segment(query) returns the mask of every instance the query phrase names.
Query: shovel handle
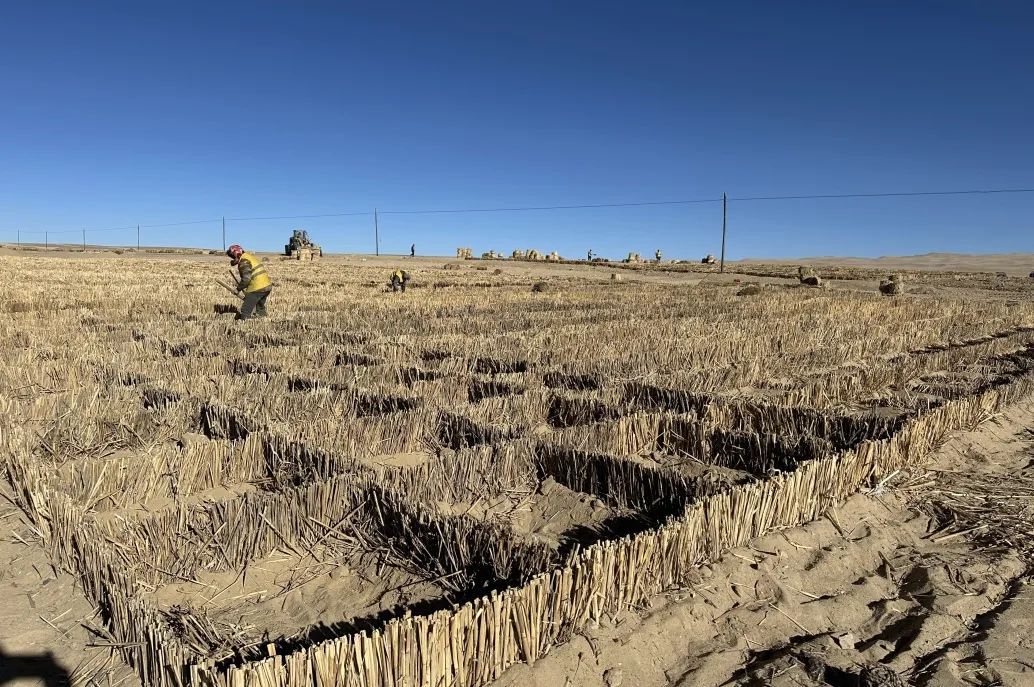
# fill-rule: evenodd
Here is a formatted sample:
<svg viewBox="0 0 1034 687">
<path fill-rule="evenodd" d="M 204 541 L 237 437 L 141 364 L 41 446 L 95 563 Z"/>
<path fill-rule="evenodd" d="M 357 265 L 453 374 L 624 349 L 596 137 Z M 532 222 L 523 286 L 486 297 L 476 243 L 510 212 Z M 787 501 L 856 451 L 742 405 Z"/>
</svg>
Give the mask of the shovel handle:
<svg viewBox="0 0 1034 687">
<path fill-rule="evenodd" d="M 236 297 L 241 300 L 243 300 L 237 291 L 226 284 L 216 279 L 215 282 L 231 293 Z"/>
</svg>

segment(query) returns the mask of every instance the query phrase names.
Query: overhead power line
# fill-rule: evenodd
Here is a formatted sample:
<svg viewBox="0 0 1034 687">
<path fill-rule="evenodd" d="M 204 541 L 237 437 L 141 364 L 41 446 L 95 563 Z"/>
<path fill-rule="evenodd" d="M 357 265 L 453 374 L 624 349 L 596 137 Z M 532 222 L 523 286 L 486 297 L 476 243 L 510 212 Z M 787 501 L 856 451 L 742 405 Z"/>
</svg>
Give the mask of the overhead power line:
<svg viewBox="0 0 1034 687">
<path fill-rule="evenodd" d="M 227 217 L 227 221 L 255 221 L 266 220 L 297 219 L 321 218 L 332 217 L 361 216 L 372 216 L 373 211 L 367 211 L 363 212 L 347 212 L 337 213 L 317 214 L 301 215 L 283 216 L 249 217 L 239 218 Z"/>
<path fill-rule="evenodd" d="M 409 210 L 379 210 L 380 215 L 461 214 L 563 210 L 665 206 L 714 203 L 721 203 L 724 199 L 717 197 L 673 200 L 540 206 L 526 206 L 475 208 L 440 208 Z M 861 193 L 782 195 L 727 197 L 730 202 L 830 199 L 872 198 L 1006 194 L 1034 193 L 1034 188 L 1003 188 L 995 189 Z M 373 216 L 374 211 L 350 211 L 330 213 L 251 217 L 227 217 L 226 220 L 240 222 L 255 221 L 344 217 Z M 222 218 L 156 224 L 140 225 L 141 229 L 162 228 L 222 222 Z M 46 230 L 42 229 L 21 229 L 22 234 L 80 234 L 84 229 Z M 100 232 L 132 231 L 136 226 L 97 229 L 85 229 L 87 233 Z"/>
<path fill-rule="evenodd" d="M 672 205 L 721 202 L 722 198 L 708 198 L 704 199 L 658 201 L 592 204 L 545 206 L 509 207 L 460 209 L 435 209 L 413 210 L 381 210 L 379 214 L 429 214 L 506 212 L 576 209 L 631 207 Z"/>
<path fill-rule="evenodd" d="M 220 222 L 222 218 L 213 218 L 215 219 L 196 220 L 162 224 L 140 225 L 140 228 L 159 228 L 180 226 L 213 223 Z M 135 228 L 134 226 L 129 228 Z"/>
<path fill-rule="evenodd" d="M 39 234 L 80 234 L 84 229 L 87 233 L 102 232 L 131 231 L 138 229 L 137 225 L 132 226 L 101 228 L 69 229 L 61 230 L 51 229 L 47 230 L 37 229 L 22 229 L 22 233 Z M 162 224 L 140 225 L 140 228 L 161 228 L 219 222 L 220 219 L 202 220 L 170 223 Z"/>
<path fill-rule="evenodd" d="M 765 196 L 743 197 L 729 197 L 728 201 L 757 201 L 780 200 L 815 199 L 862 198 L 929 196 L 969 195 L 992 194 L 1027 193 L 1034 193 L 1034 188 L 1015 189 L 965 190 L 945 191 L 903 192 L 865 193 L 825 194 L 805 195 Z"/>
<path fill-rule="evenodd" d="M 380 215 L 453 214 L 511 212 L 636 207 L 680 205 L 710 203 L 720 203 L 724 199 L 717 197 L 655 201 L 539 206 L 521 206 L 478 208 L 439 208 L 408 210 L 379 210 Z M 964 190 L 942 191 L 825 194 L 736 197 L 729 197 L 728 201 L 753 201 L 807 199 L 864 198 L 891 197 L 965 195 L 1015 193 L 1033 193 L 1034 188 L 1014 189 Z M 372 211 L 355 211 L 349 212 L 280 216 L 225 218 L 231 221 L 249 221 L 357 216 L 372 216 Z"/>
<path fill-rule="evenodd" d="M 105 232 L 128 231 L 137 229 L 135 226 L 128 226 L 126 227 L 118 227 L 99 229 L 85 229 L 88 233 L 97 232 Z M 63 233 L 79 233 L 84 230 L 68 230 Z"/>
<path fill-rule="evenodd" d="M 440 208 L 409 210 L 379 210 L 380 215 L 433 214 L 456 214 L 535 211 L 658 206 L 710 203 L 721 203 L 723 198 L 707 198 L 611 203 L 564 205 L 540 206 L 522 206 L 479 208 Z M 1034 192 L 1034 188 L 1017 189 L 964 190 L 950 191 L 820 194 L 772 196 L 728 197 L 728 201 L 750 201 L 806 199 L 863 198 L 917 196 L 937 196 Z M 373 215 L 371 211 L 303 215 L 233 218 L 226 219 L 235 221 L 246 221 L 335 217 Z"/>
<path fill-rule="evenodd" d="M 77 233 L 81 233 L 82 230 L 42 230 L 28 229 L 19 230 L 23 233 L 34 234 L 38 234 L 42 235 L 47 233 L 52 234 Z"/>
<path fill-rule="evenodd" d="M 48 230 L 22 229 L 22 233 L 37 234 L 80 234 L 85 230 L 87 233 L 102 232 L 125 231 L 137 228 L 133 227 L 102 228 L 94 229 L 87 228 L 83 229 Z"/>
</svg>

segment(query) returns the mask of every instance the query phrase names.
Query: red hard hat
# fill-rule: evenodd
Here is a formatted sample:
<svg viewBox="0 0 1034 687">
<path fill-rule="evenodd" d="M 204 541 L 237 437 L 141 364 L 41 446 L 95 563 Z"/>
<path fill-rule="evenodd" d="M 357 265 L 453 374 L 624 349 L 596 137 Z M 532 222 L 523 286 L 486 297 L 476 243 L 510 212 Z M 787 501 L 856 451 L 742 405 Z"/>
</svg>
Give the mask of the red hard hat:
<svg viewBox="0 0 1034 687">
<path fill-rule="evenodd" d="M 237 244 L 233 244 L 227 249 L 226 253 L 229 257 L 235 261 L 239 260 L 244 251 L 242 247 Z"/>
</svg>

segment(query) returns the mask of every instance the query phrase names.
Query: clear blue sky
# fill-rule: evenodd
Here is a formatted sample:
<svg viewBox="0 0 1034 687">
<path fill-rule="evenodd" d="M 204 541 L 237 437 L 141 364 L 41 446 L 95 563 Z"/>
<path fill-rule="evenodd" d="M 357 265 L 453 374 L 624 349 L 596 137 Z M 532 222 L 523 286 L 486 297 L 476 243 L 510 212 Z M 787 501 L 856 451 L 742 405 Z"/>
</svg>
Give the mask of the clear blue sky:
<svg viewBox="0 0 1034 687">
<path fill-rule="evenodd" d="M 1019 1 L 799 2 L 446 2 L 102 2 L 5 3 L 0 35 L 0 240 L 14 241 L 16 231 L 119 227 L 205 219 L 362 211 L 562 205 L 764 195 L 1034 187 L 1034 4 Z M 949 251 L 1034 251 L 1034 195 L 730 203 L 730 256 L 870 255 Z M 629 250 L 695 258 L 719 249 L 721 206 L 719 204 L 475 214 L 381 215 L 382 251 L 448 254 L 461 244 L 480 250 L 531 247 L 580 257 L 588 248 L 616 258 Z M 364 217 L 228 222 L 228 240 L 261 249 L 278 248 L 292 227 L 305 227 L 331 250 L 372 251 L 372 219 Z M 144 244 L 220 246 L 219 223 L 144 230 Z M 90 242 L 135 241 L 134 231 L 90 235 Z"/>
</svg>

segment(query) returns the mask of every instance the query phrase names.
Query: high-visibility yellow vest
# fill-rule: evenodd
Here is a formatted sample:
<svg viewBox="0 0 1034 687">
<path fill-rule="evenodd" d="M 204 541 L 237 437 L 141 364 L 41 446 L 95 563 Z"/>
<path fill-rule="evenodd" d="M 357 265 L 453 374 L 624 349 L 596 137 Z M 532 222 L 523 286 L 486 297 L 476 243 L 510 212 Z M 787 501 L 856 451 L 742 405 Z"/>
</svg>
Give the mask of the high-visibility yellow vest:
<svg viewBox="0 0 1034 687">
<path fill-rule="evenodd" d="M 240 257 L 239 263 L 247 263 L 251 268 L 251 279 L 244 289 L 244 293 L 251 293 L 262 290 L 271 286 L 272 282 L 265 269 L 264 265 L 258 257 L 248 252 L 244 252 Z"/>
</svg>

